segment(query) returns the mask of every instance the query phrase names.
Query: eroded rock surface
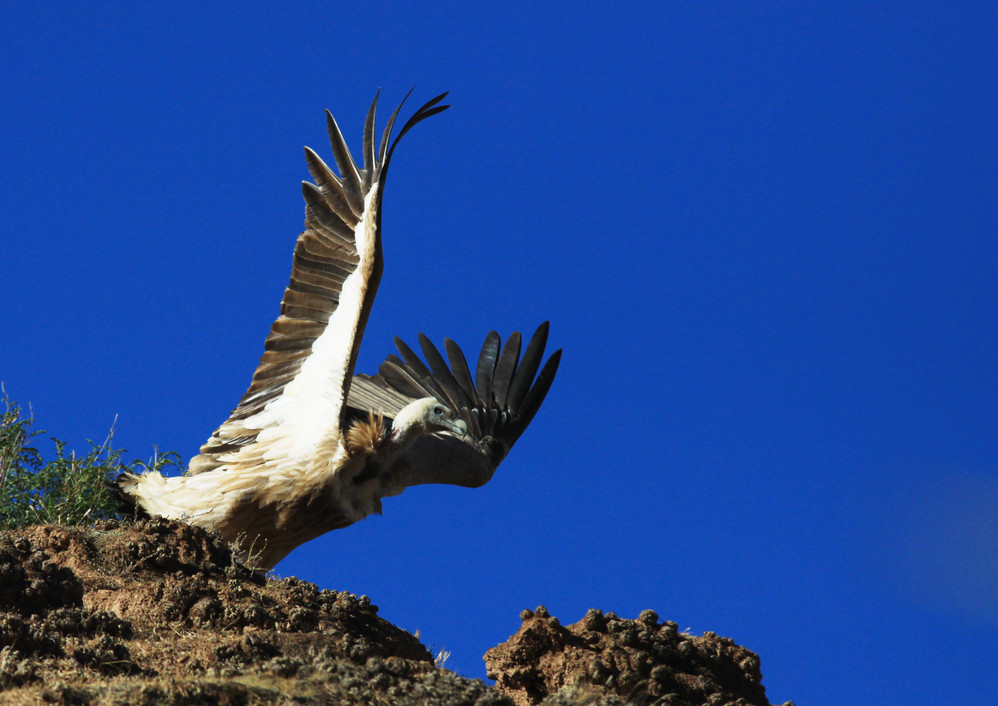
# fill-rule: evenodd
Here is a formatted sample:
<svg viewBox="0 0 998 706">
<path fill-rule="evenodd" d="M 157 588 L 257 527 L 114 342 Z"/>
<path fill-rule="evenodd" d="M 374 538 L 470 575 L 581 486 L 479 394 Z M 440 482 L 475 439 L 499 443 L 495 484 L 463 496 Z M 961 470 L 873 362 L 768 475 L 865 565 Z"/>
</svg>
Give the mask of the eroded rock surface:
<svg viewBox="0 0 998 706">
<path fill-rule="evenodd" d="M 411 634 L 382 620 L 367 597 L 329 590 L 292 578 L 274 581 L 239 564 L 219 537 L 183 523 L 157 519 L 122 523 L 107 521 L 91 527 L 38 526 L 0 533 L 0 704 L 480 704 L 659 704 L 766 704 L 757 655 L 709 632 L 700 638 L 677 633 L 675 623 L 662 622 L 649 610 L 633 621 L 591 610 L 581 622 L 564 628 L 543 609 L 523 612 L 521 629 L 506 643 L 490 650 L 485 659 L 496 688 L 436 667 L 429 651 Z"/>
<path fill-rule="evenodd" d="M 676 622 L 660 622 L 655 611 L 644 610 L 636 620 L 620 619 L 616 614 L 590 610 L 581 621 L 565 627 L 543 607 L 521 612 L 521 628 L 505 643 L 489 650 L 485 655 L 489 678 L 496 680 L 496 688 L 520 706 L 568 703 L 614 704 L 629 703 L 674 705 L 731 704 L 770 706 L 761 683 L 760 660 L 756 654 L 730 640 L 710 632 L 698 637 L 678 632 Z"/>
<path fill-rule="evenodd" d="M 91 529 L 41 526 L 0 534 L 0 703 L 133 704 L 244 703 L 360 703 L 383 704 L 426 703 L 474 704 L 509 703 L 479 680 L 470 680 L 436 667 L 428 650 L 411 634 L 381 619 L 367 597 L 326 590 L 296 579 L 269 580 L 237 563 L 222 540 L 198 528 L 160 519 L 129 523 L 105 522 Z"/>
</svg>

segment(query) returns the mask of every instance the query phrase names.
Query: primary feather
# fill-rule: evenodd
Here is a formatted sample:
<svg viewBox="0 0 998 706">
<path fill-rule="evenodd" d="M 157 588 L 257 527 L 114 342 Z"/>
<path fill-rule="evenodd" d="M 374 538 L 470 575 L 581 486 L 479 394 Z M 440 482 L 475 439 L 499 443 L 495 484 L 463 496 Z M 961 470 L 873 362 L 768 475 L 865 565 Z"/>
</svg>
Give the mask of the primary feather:
<svg viewBox="0 0 998 706">
<path fill-rule="evenodd" d="M 490 333 L 479 357 L 474 384 L 461 348 L 448 339 L 445 346 L 450 366 L 422 333 L 419 340 L 429 367 L 399 339 L 395 340 L 402 359 L 390 355 L 375 376 L 353 375 L 359 346 L 383 270 L 381 239 L 381 203 L 387 171 L 399 140 L 417 123 L 446 109 L 441 94 L 418 109 L 392 141 L 391 132 L 401 104 L 390 117 L 376 149 L 374 135 L 377 95 L 364 125 L 362 167 L 355 162 L 331 113 L 326 112 L 330 143 L 338 175 L 311 149 L 304 150 L 314 183 L 304 182 L 305 227 L 295 246 L 290 281 L 249 388 L 234 411 L 201 448 L 183 477 L 165 477 L 155 472 L 119 475 L 115 491 L 138 512 L 178 519 L 213 529 L 238 546 L 243 558 L 260 568 L 271 568 L 293 548 L 332 529 L 342 528 L 381 509 L 381 498 L 421 483 L 450 483 L 473 487 L 486 483 L 541 404 L 555 374 L 561 351 L 554 353 L 537 375 L 547 336 L 547 323 L 538 328 L 520 361 L 520 335 L 515 332 L 500 352 L 498 334 Z"/>
</svg>

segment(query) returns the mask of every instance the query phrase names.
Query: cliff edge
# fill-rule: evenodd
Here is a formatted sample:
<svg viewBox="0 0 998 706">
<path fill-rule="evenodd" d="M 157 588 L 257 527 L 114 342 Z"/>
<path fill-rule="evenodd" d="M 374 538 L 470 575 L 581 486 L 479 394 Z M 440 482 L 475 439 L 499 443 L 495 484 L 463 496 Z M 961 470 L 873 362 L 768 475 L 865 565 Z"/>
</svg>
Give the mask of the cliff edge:
<svg viewBox="0 0 998 706">
<path fill-rule="evenodd" d="M 327 590 L 294 578 L 274 581 L 237 563 L 223 540 L 196 527 L 160 519 L 131 522 L 103 521 L 92 527 L 36 526 L 0 533 L 0 704 L 265 704 L 269 703 L 448 704 L 750 704 L 767 706 L 757 655 L 709 632 L 701 638 L 678 633 L 674 622 L 661 622 L 651 610 L 630 621 L 592 610 L 578 623 L 564 627 L 543 608 L 523 612 L 520 631 L 485 655 L 492 686 L 437 667 L 430 652 L 411 634 L 381 619 L 368 597 Z"/>
</svg>

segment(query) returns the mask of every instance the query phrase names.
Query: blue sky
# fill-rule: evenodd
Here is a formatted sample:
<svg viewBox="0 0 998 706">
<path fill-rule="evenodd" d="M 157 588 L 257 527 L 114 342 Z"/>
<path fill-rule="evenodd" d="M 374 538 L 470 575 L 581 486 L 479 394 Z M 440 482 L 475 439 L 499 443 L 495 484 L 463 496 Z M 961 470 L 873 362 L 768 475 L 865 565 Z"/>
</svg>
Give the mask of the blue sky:
<svg viewBox="0 0 998 706">
<path fill-rule="evenodd" d="M 385 502 L 384 513 L 294 552 L 276 571 L 373 598 L 383 617 L 452 652 L 448 667 L 483 678 L 482 652 L 517 630 L 519 610 L 543 603 L 567 624 L 594 606 L 632 617 L 647 607 L 697 633 L 713 629 L 760 653 L 769 698 L 803 704 L 977 702 L 998 659 L 998 277 L 998 138 L 998 9 L 992 3 L 543 4 L 438 3 L 408 10 L 394 4 L 299 3 L 282 7 L 164 4 L 37 3 L 0 10 L 0 208 L 5 306 L 0 309 L 0 376 L 10 397 L 33 409 L 39 425 L 83 450 L 116 420 L 115 444 L 144 459 L 156 448 L 192 455 L 246 390 L 288 278 L 293 244 L 303 222 L 304 144 L 328 156 L 322 109 L 331 108 L 356 152 L 365 111 L 378 87 L 387 108 L 416 86 L 411 108 L 447 89 L 453 108 L 410 132 L 396 153 L 384 205 L 385 273 L 357 368 L 372 373 L 398 334 L 412 342 L 419 331 L 475 349 L 490 329 L 528 331 L 550 318 L 551 345 L 565 350 L 559 375 L 542 410 L 489 485 L 477 490 L 420 486 Z"/>
</svg>

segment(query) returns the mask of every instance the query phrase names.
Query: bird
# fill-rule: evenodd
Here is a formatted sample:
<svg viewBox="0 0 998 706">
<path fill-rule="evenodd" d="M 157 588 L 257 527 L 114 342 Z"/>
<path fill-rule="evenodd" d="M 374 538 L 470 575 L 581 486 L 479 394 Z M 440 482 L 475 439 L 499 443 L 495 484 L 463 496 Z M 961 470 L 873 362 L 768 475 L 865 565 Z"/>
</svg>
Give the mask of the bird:
<svg viewBox="0 0 998 706">
<path fill-rule="evenodd" d="M 397 355 L 389 354 L 374 375 L 354 374 L 358 351 L 383 271 L 381 206 L 388 169 L 399 141 L 413 126 L 449 108 L 442 93 L 418 108 L 392 140 L 393 125 L 411 90 L 389 118 L 379 143 L 375 144 L 377 93 L 364 121 L 361 164 L 355 161 L 331 112 L 325 112 L 330 144 L 338 175 L 313 150 L 305 148 L 306 163 L 315 183 L 304 180 L 305 228 L 295 243 L 290 281 L 249 387 L 227 420 L 217 428 L 181 476 L 165 476 L 157 471 L 121 473 L 108 485 L 126 513 L 178 520 L 218 532 L 234 549 L 237 557 L 253 569 L 269 570 L 301 544 L 382 511 L 382 498 L 397 495 L 412 485 L 438 483 L 477 488 L 487 483 L 543 403 L 560 364 L 560 348 L 542 364 L 550 324 L 540 324 L 520 356 L 522 336 L 516 331 L 504 343 L 494 330 L 487 335 L 472 373 L 461 347 L 445 338 L 446 359 L 423 333 L 418 336 L 425 362 L 396 336 Z"/>
</svg>

